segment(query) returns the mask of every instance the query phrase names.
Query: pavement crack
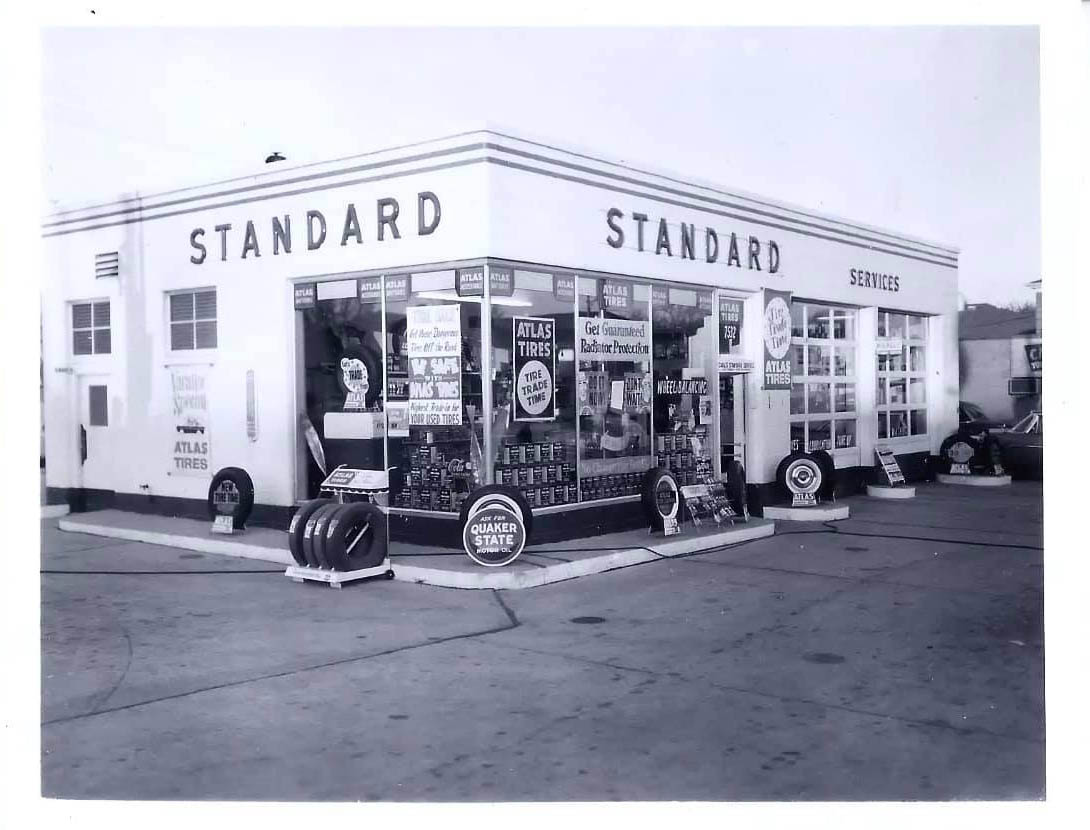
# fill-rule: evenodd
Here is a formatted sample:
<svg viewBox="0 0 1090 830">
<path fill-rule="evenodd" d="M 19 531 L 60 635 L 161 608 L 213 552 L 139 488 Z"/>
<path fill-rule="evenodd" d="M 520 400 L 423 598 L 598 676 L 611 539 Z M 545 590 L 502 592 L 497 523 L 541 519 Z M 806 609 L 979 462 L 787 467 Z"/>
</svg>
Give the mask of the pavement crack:
<svg viewBox="0 0 1090 830">
<path fill-rule="evenodd" d="M 493 641 L 494 646 L 537 654 L 605 668 L 649 675 L 658 678 L 666 678 L 686 683 L 703 683 L 720 691 L 742 694 L 785 703 L 815 706 L 861 716 L 874 717 L 915 726 L 952 731 L 965 736 L 978 735 L 1043 746 L 1045 740 L 1002 733 L 976 727 L 960 727 L 936 718 L 916 718 L 865 709 L 801 697 L 789 696 L 761 690 L 724 684 L 705 678 L 694 678 L 674 671 L 668 672 L 652 669 L 629 666 L 574 655 L 567 653 L 536 649 Z"/>
<path fill-rule="evenodd" d="M 203 693 L 244 686 L 253 683 L 282 678 L 322 669 L 352 664 L 405 652 L 512 630 L 520 625 L 517 618 L 494 590 L 493 595 L 507 617 L 508 623 L 479 631 L 471 632 L 409 644 L 372 653 L 343 658 L 211 685 L 109 708 L 98 708 L 94 711 L 50 719 L 41 722 L 42 726 L 56 725 L 168 701 L 184 698 Z M 107 696 L 113 695 L 114 688 Z"/>
</svg>

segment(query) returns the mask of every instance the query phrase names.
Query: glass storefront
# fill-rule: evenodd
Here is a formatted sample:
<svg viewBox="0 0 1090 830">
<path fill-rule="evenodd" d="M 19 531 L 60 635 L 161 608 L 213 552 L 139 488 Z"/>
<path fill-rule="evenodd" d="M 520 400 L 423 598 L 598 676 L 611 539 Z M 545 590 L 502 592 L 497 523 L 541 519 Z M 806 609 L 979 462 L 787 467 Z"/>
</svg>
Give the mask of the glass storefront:
<svg viewBox="0 0 1090 830">
<path fill-rule="evenodd" d="M 856 338 L 857 316 L 855 309 L 797 300 L 791 303 L 792 327 L 792 386 L 790 396 L 790 423 L 791 451 L 843 450 L 857 447 L 856 358 Z"/>
<path fill-rule="evenodd" d="M 535 509 L 639 497 L 643 474 L 655 465 L 670 469 L 683 485 L 721 474 L 723 459 L 741 455 L 741 408 L 733 406 L 743 376 L 718 374 L 717 294 L 709 288 L 684 288 L 620 278 L 585 276 L 557 271 L 494 267 L 379 276 L 317 283 L 314 306 L 301 309 L 306 413 L 324 451 L 327 470 L 339 465 L 391 469 L 391 507 L 454 514 L 471 489 L 489 482 L 517 487 Z M 314 497 L 323 476 L 312 451 L 308 459 L 307 495 Z M 490 272 L 487 306 L 482 285 Z"/>
<path fill-rule="evenodd" d="M 876 401 L 878 414 L 877 438 L 882 440 L 927 435 L 926 350 L 927 319 L 923 316 L 880 310 L 878 314 L 877 364 L 878 372 Z"/>
</svg>

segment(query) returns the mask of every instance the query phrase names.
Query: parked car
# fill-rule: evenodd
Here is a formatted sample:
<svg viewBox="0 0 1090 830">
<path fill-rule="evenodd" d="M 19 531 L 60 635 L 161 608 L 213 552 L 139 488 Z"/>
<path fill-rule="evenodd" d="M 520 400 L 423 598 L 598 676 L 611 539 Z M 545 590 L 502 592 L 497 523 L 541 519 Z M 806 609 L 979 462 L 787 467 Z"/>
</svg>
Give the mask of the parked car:
<svg viewBox="0 0 1090 830">
<path fill-rule="evenodd" d="M 1008 426 L 1006 422 L 990 419 L 977 404 L 964 401 L 959 401 L 959 423 L 961 428 L 973 433 L 986 430 L 1000 429 Z"/>
<path fill-rule="evenodd" d="M 1004 465 L 1013 474 L 1036 478 L 1041 478 L 1043 467 L 1043 418 L 1040 410 L 1034 410 L 1009 429 L 995 430 L 991 433 L 1000 446 Z"/>
</svg>

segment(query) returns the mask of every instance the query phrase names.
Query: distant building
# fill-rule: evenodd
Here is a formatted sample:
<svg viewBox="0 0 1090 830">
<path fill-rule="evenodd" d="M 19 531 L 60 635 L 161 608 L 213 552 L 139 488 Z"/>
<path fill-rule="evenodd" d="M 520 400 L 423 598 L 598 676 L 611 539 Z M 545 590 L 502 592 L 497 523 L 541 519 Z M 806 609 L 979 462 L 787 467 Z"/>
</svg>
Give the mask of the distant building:
<svg viewBox="0 0 1090 830">
<path fill-rule="evenodd" d="M 959 314 L 960 399 L 977 404 L 990 418 L 1016 420 L 1032 410 L 1041 408 L 1042 394 L 1042 376 L 1041 279 L 1028 284 L 1036 293 L 1036 308 L 1027 310 L 1013 310 L 984 303 L 967 305 Z"/>
</svg>

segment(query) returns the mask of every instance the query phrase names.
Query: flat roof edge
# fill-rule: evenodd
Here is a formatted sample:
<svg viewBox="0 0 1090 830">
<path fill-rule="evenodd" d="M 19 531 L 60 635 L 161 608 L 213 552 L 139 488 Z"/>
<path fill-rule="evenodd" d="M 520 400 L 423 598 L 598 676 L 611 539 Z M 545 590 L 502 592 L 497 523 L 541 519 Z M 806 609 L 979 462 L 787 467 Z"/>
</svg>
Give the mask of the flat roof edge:
<svg viewBox="0 0 1090 830">
<path fill-rule="evenodd" d="M 954 258 L 959 256 L 960 248 L 949 244 L 913 236 L 891 229 L 865 223 L 738 189 L 731 189 L 719 184 L 641 163 L 607 159 L 584 148 L 551 143 L 547 139 L 531 137 L 498 125 L 490 124 L 484 127 L 452 133 L 439 137 L 405 143 L 350 156 L 261 171 L 246 175 L 176 189 L 126 195 L 114 200 L 61 208 L 43 216 L 41 226 L 44 232 L 57 224 L 76 225 L 84 221 L 92 221 L 97 217 L 77 215 L 105 209 L 131 211 L 154 210 L 156 200 L 166 197 L 183 197 L 195 201 L 216 196 L 215 188 L 245 183 L 258 187 L 275 188 L 277 184 L 300 174 L 321 170 L 323 175 L 334 177 L 340 172 L 336 166 L 409 150 L 419 153 L 422 148 L 439 146 L 459 139 L 481 141 L 497 146 L 482 148 L 485 158 L 493 158 L 504 150 L 504 142 L 517 142 L 559 155 L 555 160 L 544 155 L 545 163 L 564 163 L 564 156 L 603 166 L 602 175 L 617 170 L 660 180 L 678 186 L 750 203 L 738 206 L 741 210 L 766 208 L 842 227 L 880 235 L 895 241 L 924 246 Z M 394 154 L 387 160 L 395 165 L 399 160 Z M 801 221 L 790 216 L 782 216 L 786 221 Z M 275 191 L 268 193 L 269 198 L 278 198 Z"/>
</svg>

